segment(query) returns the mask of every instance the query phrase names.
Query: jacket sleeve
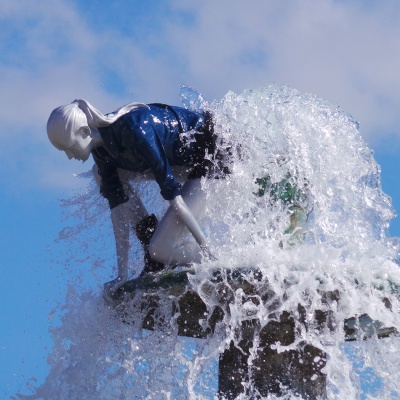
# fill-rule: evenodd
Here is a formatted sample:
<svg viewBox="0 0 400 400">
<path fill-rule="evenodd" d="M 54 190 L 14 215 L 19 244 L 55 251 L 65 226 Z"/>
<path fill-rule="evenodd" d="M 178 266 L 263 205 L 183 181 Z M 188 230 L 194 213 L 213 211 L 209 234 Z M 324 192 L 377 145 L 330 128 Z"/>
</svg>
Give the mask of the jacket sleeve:
<svg viewBox="0 0 400 400">
<path fill-rule="evenodd" d="M 100 192 L 108 201 L 111 210 L 112 209 L 120 204 L 127 202 L 129 198 L 125 193 L 121 182 L 118 173 L 117 167 L 112 165 L 108 160 L 103 158 L 98 150 L 91 152 L 98 168 L 98 171 L 101 178 L 100 188 Z"/>
</svg>

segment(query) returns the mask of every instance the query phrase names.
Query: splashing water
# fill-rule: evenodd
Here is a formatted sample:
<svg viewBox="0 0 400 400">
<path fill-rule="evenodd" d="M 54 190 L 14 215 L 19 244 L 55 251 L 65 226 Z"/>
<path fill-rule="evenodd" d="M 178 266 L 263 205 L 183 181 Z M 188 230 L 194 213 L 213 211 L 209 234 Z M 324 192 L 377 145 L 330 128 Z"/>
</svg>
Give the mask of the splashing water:
<svg viewBox="0 0 400 400">
<path fill-rule="evenodd" d="M 210 109 L 214 115 L 218 144 L 232 173 L 225 179 L 206 180 L 202 183 L 208 195 L 205 216 L 201 221 L 218 259 L 194 266 L 195 274 L 189 278 L 192 288 L 198 292 L 208 309 L 212 309 L 217 300 L 204 289 L 206 283 L 212 286 L 213 271 L 238 268 L 261 271 L 263 279 L 251 283 L 257 288 L 258 301 L 244 302 L 239 290 L 235 294 L 214 334 L 205 339 L 178 338 L 176 320 L 172 319 L 166 329 L 149 332 L 140 328 L 141 311 L 132 309 L 131 324 L 126 324 L 102 301 L 99 291 L 80 290 L 71 284 L 59 324 L 53 328 L 54 348 L 49 357 L 51 370 L 46 382 L 31 395 L 17 397 L 35 399 L 207 399 L 217 397 L 217 359 L 232 340 L 237 343 L 237 329 L 248 314 L 263 327 L 286 311 L 296 316 L 301 305 L 306 323 L 296 322 L 296 335 L 293 345 L 275 344 L 280 353 L 306 342 L 328 354 L 328 362 L 323 371 L 327 377 L 327 392 L 330 399 L 371 398 L 388 399 L 400 397 L 400 378 L 399 337 L 344 343 L 345 335 L 343 328 L 321 330 L 311 329 L 316 311 L 331 312 L 334 327 L 342 327 L 346 318 L 366 314 L 388 327 L 400 327 L 398 288 L 400 281 L 399 267 L 395 262 L 397 248 L 386 234 L 393 212 L 390 200 L 381 190 L 379 168 L 358 130 L 358 124 L 342 110 L 314 96 L 286 87 L 272 85 L 238 95 L 230 92 L 222 100 L 209 104 L 190 88 L 182 87 L 182 105 L 194 109 Z M 60 238 L 79 243 L 92 267 L 92 275 L 100 275 L 106 260 L 115 255 L 104 248 L 113 244 L 106 208 L 93 181 L 85 194 L 66 202 L 71 214 L 82 219 L 74 227 L 61 232 Z M 148 209 L 161 216 L 166 207 L 157 204 L 157 188 L 142 180 L 132 183 L 147 201 Z M 298 194 L 286 201 L 279 189 L 296 188 Z M 137 243 L 132 246 L 133 264 L 140 263 L 141 253 Z M 290 229 L 296 210 L 300 210 L 300 223 Z M 171 311 L 167 305 L 158 318 L 170 319 Z M 266 282 L 273 297 L 262 297 Z M 327 302 L 326 293 L 335 293 L 334 298 Z M 285 398 L 297 398 L 289 390 Z M 78 256 L 68 262 L 77 262 Z"/>
</svg>

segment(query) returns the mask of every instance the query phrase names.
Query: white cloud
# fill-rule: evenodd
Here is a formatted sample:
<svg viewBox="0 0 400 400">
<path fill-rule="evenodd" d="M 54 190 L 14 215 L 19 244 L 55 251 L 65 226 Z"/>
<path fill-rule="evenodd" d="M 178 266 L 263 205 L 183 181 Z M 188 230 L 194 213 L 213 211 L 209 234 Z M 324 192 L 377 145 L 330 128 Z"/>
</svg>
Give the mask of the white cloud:
<svg viewBox="0 0 400 400">
<path fill-rule="evenodd" d="M 9 40 L 2 43 L 3 59 L 0 63 L 0 77 L 2 90 L 0 96 L 0 116 L 5 126 L 33 127 L 44 126 L 43 121 L 60 98 L 67 99 L 68 94 L 79 88 L 86 76 L 88 62 L 85 58 L 85 54 L 90 53 L 95 46 L 88 31 L 83 28 L 82 20 L 76 12 L 61 1 L 54 1 L 48 2 L 36 2 L 22 1 L 17 2 L 9 1 L 4 3 L 8 5 L 7 11 L 3 16 L 4 23 L 13 21 L 10 28 Z"/>
<path fill-rule="evenodd" d="M 144 3 L 126 3 L 120 12 L 129 13 L 140 10 L 142 17 L 135 20 L 135 29 L 130 29 L 131 18 L 108 18 L 109 7 L 95 8 L 96 2 L 73 3 L 62 0 L 40 2 L 4 0 L 0 5 L 0 63 L 0 117 L 2 124 L 0 135 L 5 142 L 19 140 L 25 143 L 29 140 L 43 149 L 42 158 L 50 160 L 59 155 L 47 143 L 45 125 L 51 109 L 79 97 L 86 98 L 100 109 L 107 112 L 128 101 L 157 101 L 177 103 L 178 83 L 188 84 L 203 93 L 210 100 L 224 96 L 230 90 L 240 92 L 247 88 L 255 88 L 268 83 L 277 82 L 316 94 L 341 106 L 361 122 L 362 131 L 369 141 L 376 142 L 382 137 L 400 139 L 399 127 L 400 55 L 398 42 L 400 5 L 396 0 L 382 0 L 376 7 L 374 2 L 325 0 L 290 0 L 286 1 L 260 0 L 239 1 L 226 0 L 194 2 L 190 0 L 175 0 L 150 9 Z M 72 162 L 70 171 L 64 164 L 49 168 L 37 167 L 52 186 L 55 182 L 66 183 L 51 175 L 59 176 L 58 168 L 67 168 L 68 177 L 77 167 Z M 103 23 L 93 23 L 93 9 L 100 13 Z M 7 151 L 7 158 L 27 157 Z"/>
<path fill-rule="evenodd" d="M 196 2 L 181 0 L 176 7 L 195 14 L 195 22 L 190 29 L 186 26 L 171 26 L 171 42 L 187 64 L 192 78 L 209 92 L 221 96 L 228 89 L 240 91 L 247 87 L 256 87 L 273 81 L 289 85 L 305 91 L 314 93 L 341 106 L 360 120 L 364 133 L 370 137 L 396 131 L 400 139 L 399 125 L 400 119 L 398 111 L 400 84 L 399 72 L 400 66 L 400 56 L 398 38 L 400 34 L 400 27 L 397 22 L 400 15 L 400 3 L 393 1 L 382 1 L 375 7 L 361 1 L 343 2 L 328 0 L 321 1 L 301 0 L 281 2 L 256 0 L 247 2 L 225 0 Z"/>
</svg>

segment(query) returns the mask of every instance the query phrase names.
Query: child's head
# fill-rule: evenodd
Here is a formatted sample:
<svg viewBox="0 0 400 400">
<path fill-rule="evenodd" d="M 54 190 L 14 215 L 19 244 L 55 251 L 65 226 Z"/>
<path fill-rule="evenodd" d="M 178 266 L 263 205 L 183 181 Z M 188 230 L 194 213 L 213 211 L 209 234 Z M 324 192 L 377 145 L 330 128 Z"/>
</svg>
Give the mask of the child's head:
<svg viewBox="0 0 400 400">
<path fill-rule="evenodd" d="M 65 152 L 69 159 L 74 158 L 85 161 L 90 156 L 90 143 L 92 139 L 90 135 L 90 130 L 86 115 L 78 106 L 75 102 L 73 103 L 61 106 L 54 109 L 49 118 L 47 124 L 47 131 L 50 142 L 58 149 Z"/>
</svg>

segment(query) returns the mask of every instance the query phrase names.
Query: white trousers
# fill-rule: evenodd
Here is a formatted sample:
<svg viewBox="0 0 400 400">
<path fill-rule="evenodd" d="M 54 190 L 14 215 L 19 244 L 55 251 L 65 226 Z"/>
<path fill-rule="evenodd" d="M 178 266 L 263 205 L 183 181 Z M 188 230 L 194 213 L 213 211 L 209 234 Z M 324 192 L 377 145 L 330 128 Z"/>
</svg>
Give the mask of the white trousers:
<svg viewBox="0 0 400 400">
<path fill-rule="evenodd" d="M 151 240 L 149 248 L 150 254 L 152 258 L 160 262 L 171 265 L 187 265 L 193 262 L 197 263 L 201 261 L 202 252 L 199 245 L 193 240 L 187 241 L 183 244 L 178 245 L 179 239 L 183 236 L 184 232 L 187 228 L 176 213 L 174 209 L 170 206 L 159 224 Z M 181 196 L 197 221 L 202 215 L 205 208 L 206 194 L 201 187 L 201 179 L 193 179 L 188 181 L 184 184 Z"/>
</svg>

